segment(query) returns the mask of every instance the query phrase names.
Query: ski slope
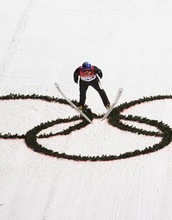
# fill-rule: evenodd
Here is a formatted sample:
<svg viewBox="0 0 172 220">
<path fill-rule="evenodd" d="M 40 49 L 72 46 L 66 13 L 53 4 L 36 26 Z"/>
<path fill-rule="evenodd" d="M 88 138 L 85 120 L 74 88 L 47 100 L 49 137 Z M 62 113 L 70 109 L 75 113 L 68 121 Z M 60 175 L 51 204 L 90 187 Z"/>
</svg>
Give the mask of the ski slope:
<svg viewBox="0 0 172 220">
<path fill-rule="evenodd" d="M 131 0 L 95 0 L 71 1 L 65 0 L 60 3 L 54 0 L 0 0 L 0 96 L 4 96 L 9 94 L 38 95 L 62 98 L 54 85 L 54 81 L 58 83 L 70 100 L 78 100 L 79 94 L 78 85 L 73 82 L 73 71 L 85 61 L 89 61 L 103 70 L 102 85 L 112 103 L 119 88 L 125 88 L 119 100 L 118 105 L 145 97 L 161 95 L 171 95 L 172 69 L 171 59 L 172 55 L 172 34 L 171 30 L 172 14 L 172 2 L 168 0 L 147 0 L 143 1 Z M 172 143 L 160 150 L 149 154 L 118 160 L 102 162 L 78 161 L 56 158 L 35 152 L 27 146 L 23 138 L 17 139 L 6 139 L 0 138 L 0 220 L 7 220 L 163 220 L 172 220 Z M 107 120 L 95 119 L 88 126 L 65 136 L 55 136 L 48 138 L 38 138 L 38 143 L 48 149 L 71 155 L 93 156 L 114 155 L 136 150 L 141 150 L 160 142 L 162 137 L 140 135 L 119 129 L 108 124 Z M 36 126 L 49 121 L 71 117 L 77 115 L 76 111 L 69 106 L 57 103 L 31 99 L 25 100 L 0 100 L 0 134 L 24 135 Z M 166 99 L 141 104 L 124 110 L 123 115 L 132 115 L 160 121 L 172 128 L 172 100 Z M 88 88 L 86 104 L 97 114 L 102 114 L 106 111 L 98 94 L 93 89 Z M 59 132 L 75 124 L 75 122 L 64 123 L 45 129 L 41 133 Z M 158 131 L 155 127 L 139 123 L 126 121 L 127 124 L 150 131 Z"/>
</svg>

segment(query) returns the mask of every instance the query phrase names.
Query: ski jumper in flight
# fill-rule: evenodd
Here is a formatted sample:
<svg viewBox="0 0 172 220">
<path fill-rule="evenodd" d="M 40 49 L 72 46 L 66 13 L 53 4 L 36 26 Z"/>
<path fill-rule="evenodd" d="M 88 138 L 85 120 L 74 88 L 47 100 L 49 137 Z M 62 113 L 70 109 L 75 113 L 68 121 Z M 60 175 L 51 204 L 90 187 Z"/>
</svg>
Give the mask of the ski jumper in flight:
<svg viewBox="0 0 172 220">
<path fill-rule="evenodd" d="M 79 79 L 79 87 L 80 97 L 79 101 L 78 108 L 82 110 L 84 107 L 86 99 L 86 93 L 89 86 L 92 86 L 99 94 L 101 98 L 104 105 L 107 109 L 110 108 L 110 103 L 108 98 L 104 89 L 101 88 L 100 83 L 99 77 L 102 78 L 103 76 L 103 74 L 101 70 L 97 67 L 93 65 L 92 65 L 88 62 L 84 62 L 83 64 L 74 71 L 74 82 L 77 83 Z"/>
</svg>

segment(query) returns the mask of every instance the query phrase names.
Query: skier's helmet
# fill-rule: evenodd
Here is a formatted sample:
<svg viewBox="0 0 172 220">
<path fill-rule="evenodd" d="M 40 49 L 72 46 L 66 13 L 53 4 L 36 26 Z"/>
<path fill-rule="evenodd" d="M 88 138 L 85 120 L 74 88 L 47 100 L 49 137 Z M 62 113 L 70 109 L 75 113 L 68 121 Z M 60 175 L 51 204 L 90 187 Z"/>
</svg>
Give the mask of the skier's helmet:
<svg viewBox="0 0 172 220">
<path fill-rule="evenodd" d="M 82 69 L 85 70 L 91 70 L 91 63 L 87 62 L 84 62 L 82 65 Z"/>
</svg>

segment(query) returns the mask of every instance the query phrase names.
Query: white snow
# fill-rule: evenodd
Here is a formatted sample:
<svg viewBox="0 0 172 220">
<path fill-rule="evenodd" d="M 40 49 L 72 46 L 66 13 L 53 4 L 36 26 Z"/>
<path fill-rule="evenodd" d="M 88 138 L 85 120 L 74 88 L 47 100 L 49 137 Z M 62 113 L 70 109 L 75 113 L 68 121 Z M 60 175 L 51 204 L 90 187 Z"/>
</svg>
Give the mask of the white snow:
<svg viewBox="0 0 172 220">
<path fill-rule="evenodd" d="M 118 104 L 120 104 L 141 98 L 159 95 L 171 95 L 172 69 L 171 59 L 172 55 L 172 34 L 171 30 L 172 16 L 172 2 L 168 0 L 93 0 L 72 0 L 74 1 L 64 0 L 60 2 L 56 0 L 0 0 L 0 96 L 12 93 L 17 94 L 34 94 L 52 96 L 62 98 L 55 87 L 54 82 L 58 83 L 68 97 L 72 100 L 78 100 L 79 94 L 78 85 L 73 82 L 73 71 L 86 60 L 102 69 L 104 76 L 101 82 L 110 100 L 113 101 L 118 88 L 123 86 L 124 90 Z M 82 162 L 55 158 L 37 153 L 28 148 L 23 139 L 0 139 L 0 220 L 163 220 L 172 220 L 172 143 L 157 152 L 127 159 L 104 162 Z M 105 121 L 94 119 L 93 123 L 82 129 L 65 136 L 56 136 L 48 138 L 39 138 L 38 142 L 46 148 L 72 155 L 99 156 L 104 155 L 115 155 L 136 150 L 142 150 L 159 142 L 161 137 L 139 135 L 112 127 Z M 0 100 L 0 133 L 23 134 L 41 123 L 61 118 L 67 118 L 78 114 L 73 109 L 66 105 L 38 100 Z M 124 111 L 125 116 L 129 114 L 161 121 L 172 127 L 172 99 L 158 101 L 154 101 L 135 106 Z M 106 111 L 99 96 L 94 89 L 89 88 L 86 102 L 95 114 L 101 114 Z M 58 132 L 79 121 L 64 124 L 60 124 L 44 130 L 40 133 Z M 157 131 L 155 127 L 134 122 L 124 121 L 126 123 L 146 130 Z"/>
</svg>

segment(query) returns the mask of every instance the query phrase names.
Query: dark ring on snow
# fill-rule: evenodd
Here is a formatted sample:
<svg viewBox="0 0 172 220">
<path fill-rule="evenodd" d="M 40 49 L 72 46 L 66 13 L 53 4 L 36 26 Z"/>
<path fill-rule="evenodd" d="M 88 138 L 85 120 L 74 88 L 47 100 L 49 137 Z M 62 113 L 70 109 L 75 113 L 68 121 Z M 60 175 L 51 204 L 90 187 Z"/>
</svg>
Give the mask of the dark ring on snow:
<svg viewBox="0 0 172 220">
<path fill-rule="evenodd" d="M 54 152 L 42 146 L 37 142 L 37 138 L 42 138 L 49 137 L 57 135 L 66 135 L 70 133 L 75 130 L 80 129 L 90 124 L 83 118 L 76 116 L 72 118 L 64 119 L 58 119 L 50 122 L 42 123 L 38 126 L 35 127 L 29 131 L 28 131 L 26 135 L 12 135 L 9 133 L 4 135 L 0 134 L 0 138 L 24 138 L 28 146 L 36 152 L 51 156 L 58 158 L 71 159 L 77 161 L 106 161 L 123 159 L 149 153 L 154 152 L 168 145 L 171 141 L 172 131 L 170 127 L 162 122 L 158 122 L 158 121 L 131 115 L 126 116 L 121 114 L 123 110 L 127 109 L 137 104 L 141 104 L 142 103 L 156 100 L 167 99 L 172 99 L 172 96 L 157 96 L 153 97 L 149 97 L 129 102 L 130 103 L 125 103 L 113 109 L 113 110 L 109 117 L 108 122 L 111 125 L 123 130 L 128 131 L 139 134 L 154 136 L 162 137 L 162 139 L 159 143 L 152 146 L 146 147 L 143 151 L 137 150 L 132 152 L 128 152 L 121 154 L 118 156 L 114 155 L 110 155 L 94 156 L 93 157 L 87 156 L 68 155 L 64 153 Z M 34 95 L 19 95 L 12 94 L 0 97 L 0 100 L 23 99 L 35 99 L 42 100 L 50 102 L 56 102 L 64 104 L 68 104 L 65 100 L 47 96 L 41 96 L 33 94 Z M 55 134 L 51 133 L 47 135 L 45 134 L 37 136 L 41 130 L 51 127 L 56 124 L 69 122 L 74 121 L 78 121 L 76 120 L 81 120 L 81 122 Z M 148 125 L 154 126 L 162 132 L 155 132 L 139 129 L 135 127 L 127 125 L 121 122 L 121 120 L 136 121 L 140 123 L 150 124 Z M 94 114 L 94 118 L 101 118 L 102 116 Z M 76 105 L 75 101 L 72 102 Z"/>
<path fill-rule="evenodd" d="M 136 128 L 135 126 L 131 126 L 121 122 L 121 120 L 136 121 L 134 122 L 144 123 L 153 126 L 157 127 L 159 130 L 157 123 L 156 125 L 156 120 L 152 120 L 145 118 L 137 116 L 128 115 L 128 116 L 120 114 L 123 112 L 123 111 L 129 109 L 129 108 L 139 104 L 142 104 L 148 102 L 167 99 L 172 99 L 172 95 L 168 95 L 160 96 L 161 95 L 157 96 L 146 97 L 136 100 L 128 102 L 128 103 L 126 102 L 113 109 L 108 119 L 108 123 L 112 125 L 113 126 L 117 127 L 122 130 L 127 131 L 129 131 L 133 133 L 141 134 L 145 135 L 162 137 L 163 135 L 163 133 L 157 132 L 153 132 L 142 129 Z M 169 126 L 163 123 L 164 127 L 169 127 L 166 129 L 171 129 Z"/>
<path fill-rule="evenodd" d="M 66 122 L 65 123 L 73 121 L 81 120 L 79 123 L 72 126 L 71 126 L 65 130 L 62 131 L 55 134 L 49 135 L 49 137 L 54 136 L 63 135 L 67 135 L 71 133 L 72 131 L 81 129 L 81 128 L 85 127 L 89 124 L 83 117 L 82 119 L 78 116 L 74 116 L 73 118 L 62 119 L 58 119 L 50 122 L 43 123 L 38 126 L 35 127 L 29 131 L 27 133 L 25 137 L 25 141 L 28 147 L 35 151 L 36 152 L 51 156 L 59 158 L 72 159 L 73 159 L 73 156 L 67 155 L 64 153 L 55 152 L 44 147 L 37 142 L 37 138 L 44 138 L 46 136 L 39 136 L 37 137 L 37 134 L 43 130 L 51 127 L 58 124 L 62 123 Z"/>
<path fill-rule="evenodd" d="M 9 100 L 40 100 L 48 102 L 52 102 L 56 103 L 69 105 L 69 104 L 65 99 L 61 99 L 53 97 L 40 95 L 33 94 L 31 95 L 13 94 L 11 93 L 11 94 L 3 96 L 0 96 L 0 100 L 2 101 Z M 25 138 L 25 134 L 20 134 L 22 135 L 16 134 L 12 134 L 8 132 L 9 133 L 5 134 L 0 133 L 0 138 L 5 139 L 23 139 Z M 77 102 L 72 100 L 72 101 L 76 106 Z M 44 135 L 45 137 L 47 136 L 45 135 Z"/>
<path fill-rule="evenodd" d="M 131 104 L 134 105 L 143 103 L 139 101 L 141 100 L 133 102 L 127 103 L 124 105 L 115 108 L 109 118 L 109 123 L 113 126 L 117 127 L 121 129 L 133 132 L 138 134 L 151 135 L 162 137 L 162 140 L 157 144 L 148 147 L 143 150 L 136 150 L 132 152 L 127 152 L 118 156 L 114 155 L 110 155 L 108 156 L 106 155 L 90 157 L 91 156 L 72 155 L 68 155 L 64 153 L 54 152 L 51 150 L 49 150 L 37 143 L 36 136 L 41 130 L 38 126 L 37 129 L 35 129 L 31 130 L 28 134 L 29 136 L 33 135 L 34 139 L 34 140 L 31 141 L 29 137 L 27 137 L 26 142 L 28 146 L 29 146 L 35 151 L 58 158 L 71 159 L 71 160 L 80 161 L 105 161 L 123 159 L 154 152 L 168 145 L 171 141 L 171 130 L 168 125 L 165 124 L 161 122 L 159 122 L 155 120 L 150 120 L 146 118 L 142 118 L 138 116 L 131 116 L 133 115 L 126 116 L 120 115 L 120 112 L 125 109 L 129 108 Z M 135 121 L 153 126 L 154 126 L 162 132 L 153 132 L 140 129 L 130 126 L 124 124 L 120 121 L 121 119 L 126 120 Z M 44 127 L 44 129 L 48 127 L 50 123 L 45 123 L 45 128 L 42 124 L 42 129 Z M 32 142 L 32 144 L 28 143 L 28 140 Z M 146 102 L 145 98 L 142 102 Z M 148 101 L 154 101 L 152 99 Z M 53 123 L 52 121 L 52 125 L 53 127 Z M 118 110 L 120 109 L 121 111 Z"/>
<path fill-rule="evenodd" d="M 27 132 L 25 140 L 28 147 L 29 147 L 36 152 L 51 156 L 53 157 L 60 158 L 77 161 L 108 161 L 115 160 L 124 159 L 140 155 L 142 155 L 157 151 L 157 150 L 161 149 L 166 146 L 171 142 L 171 138 L 170 133 L 171 135 L 171 129 L 167 126 L 166 126 L 161 122 L 156 121 L 152 119 L 150 125 L 155 124 L 152 126 L 155 126 L 160 130 L 162 131 L 163 137 L 161 141 L 159 143 L 152 146 L 148 147 L 143 150 L 136 150 L 132 152 L 128 152 L 118 155 L 120 156 L 113 155 L 91 156 L 93 157 L 88 156 L 74 155 L 70 155 L 63 153 L 55 152 L 44 147 L 37 142 L 37 134 L 43 129 L 45 129 L 59 123 L 58 119 L 57 121 L 48 122 L 39 126 L 36 127 L 29 131 Z M 83 127 L 84 127 L 89 124 L 86 120 L 83 120 L 80 125 L 80 127 L 82 123 Z M 140 118 L 139 121 L 142 123 L 144 123 L 145 118 L 143 119 Z M 148 124 L 148 123 L 149 122 L 145 123 Z"/>
</svg>

